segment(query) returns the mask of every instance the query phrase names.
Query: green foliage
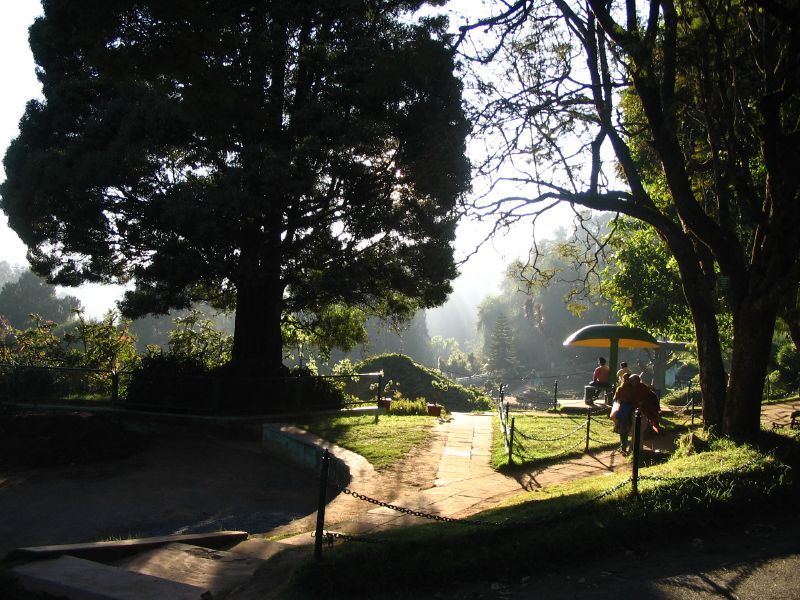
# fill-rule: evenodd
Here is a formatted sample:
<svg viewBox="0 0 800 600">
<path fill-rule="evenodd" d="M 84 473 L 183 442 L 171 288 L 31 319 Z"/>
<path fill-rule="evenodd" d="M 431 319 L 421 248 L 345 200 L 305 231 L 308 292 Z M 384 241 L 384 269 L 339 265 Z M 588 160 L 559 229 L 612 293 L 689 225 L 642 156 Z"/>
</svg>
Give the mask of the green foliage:
<svg viewBox="0 0 800 600">
<path fill-rule="evenodd" d="M 112 374 L 131 368 L 138 360 L 135 350 L 135 339 L 129 334 L 127 321 L 117 323 L 117 316 L 110 312 L 102 322 L 86 321 L 81 312 L 62 339 L 56 332 L 58 328 L 53 321 L 44 321 L 35 314 L 32 327 L 22 330 L 7 328 L 0 344 L 0 361 L 11 367 L 4 369 L 0 381 L 5 395 L 18 401 L 111 400 L 113 393 Z"/>
<path fill-rule="evenodd" d="M 214 322 L 199 311 L 193 310 L 186 315 L 174 318 L 174 327 L 169 333 L 168 351 L 164 351 L 156 346 L 150 346 L 125 381 L 127 385 L 126 404 L 133 406 L 143 406 L 155 408 L 211 412 L 220 409 L 233 391 L 225 385 L 220 377 L 212 377 L 213 370 L 222 366 L 230 360 L 232 341 L 231 337 L 217 329 Z"/>
<path fill-rule="evenodd" d="M 214 321 L 204 316 L 200 311 L 192 310 L 188 315 L 176 318 L 174 322 L 174 327 L 169 333 L 168 352 L 182 361 L 193 361 L 207 370 L 221 366 L 230 361 L 233 341 L 231 337 L 218 329 Z"/>
<path fill-rule="evenodd" d="M 397 399 L 394 398 L 389 408 L 389 414 L 400 416 L 424 416 L 428 414 L 427 409 L 428 402 L 423 398 L 418 398 L 413 400 L 401 398 Z"/>
<path fill-rule="evenodd" d="M 789 340 L 785 340 L 778 348 L 775 357 L 775 361 L 782 381 L 789 386 L 797 386 L 800 382 L 800 354 L 794 343 Z"/>
<path fill-rule="evenodd" d="M 6 324 L 3 328 L 0 343 L 0 362 L 15 365 L 47 365 L 60 364 L 64 357 L 64 350 L 61 343 L 61 339 L 56 334 L 57 325 L 54 321 L 45 320 L 38 315 L 33 314 L 31 318 L 32 326 L 27 329 L 14 329 Z"/>
<path fill-rule="evenodd" d="M 345 381 L 318 376 L 307 369 L 298 367 L 291 370 L 285 381 L 286 385 L 285 397 L 278 405 L 304 409 L 315 408 L 338 409 L 344 405 L 346 398 L 344 393 Z"/>
<path fill-rule="evenodd" d="M 490 371 L 502 378 L 518 377 L 519 373 L 519 366 L 513 348 L 513 334 L 508 322 L 506 315 L 501 313 L 497 318 L 492 332 L 491 341 L 488 356 L 488 366 Z"/>
<path fill-rule="evenodd" d="M 385 380 L 391 380 L 395 386 L 400 386 L 404 398 L 432 398 L 434 390 L 432 382 L 437 381 L 447 386 L 447 390 L 441 393 L 441 402 L 450 412 L 459 411 L 486 410 L 492 407 L 491 399 L 482 392 L 474 388 L 466 388 L 446 379 L 439 373 L 415 363 L 409 357 L 395 354 L 388 354 L 368 358 L 358 364 L 358 372 L 370 372 L 383 371 Z"/>
<path fill-rule="evenodd" d="M 64 336 L 65 344 L 77 346 L 70 354 L 71 362 L 74 366 L 116 372 L 133 369 L 138 359 L 136 351 L 136 340 L 130 329 L 131 321 L 122 318 L 114 311 L 109 311 L 101 321 L 87 320 L 82 312 L 77 312 L 77 319 L 73 326 Z"/>
<path fill-rule="evenodd" d="M 656 336 L 676 340 L 691 340 L 694 336 L 692 318 L 682 290 L 680 275 L 677 264 L 653 228 L 641 222 L 628 218 L 619 218 L 617 232 L 608 240 L 614 252 L 605 271 L 601 287 L 603 294 L 613 302 L 613 310 L 620 315 L 621 324 L 644 328 Z"/>
<path fill-rule="evenodd" d="M 284 347 L 297 349 L 298 356 L 304 352 L 317 351 L 321 359 L 326 361 L 330 359 L 332 348 L 348 351 L 357 345 L 366 343 L 368 336 L 366 326 L 367 315 L 360 308 L 339 304 L 323 307 L 317 314 L 299 316 L 289 315 L 281 325 Z"/>
<path fill-rule="evenodd" d="M 125 378 L 127 392 L 125 402 L 127 406 L 163 409 L 211 411 L 216 407 L 214 392 L 219 390 L 212 385 L 209 369 L 197 356 L 175 354 L 152 347 L 140 360 L 138 364 Z"/>
</svg>

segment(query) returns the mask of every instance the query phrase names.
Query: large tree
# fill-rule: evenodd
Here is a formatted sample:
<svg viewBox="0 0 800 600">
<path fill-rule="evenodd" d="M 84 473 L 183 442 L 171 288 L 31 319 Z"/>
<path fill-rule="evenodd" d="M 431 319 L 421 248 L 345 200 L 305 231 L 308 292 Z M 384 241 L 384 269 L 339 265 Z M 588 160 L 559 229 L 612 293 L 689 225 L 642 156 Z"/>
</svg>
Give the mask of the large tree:
<svg viewBox="0 0 800 600">
<path fill-rule="evenodd" d="M 499 178 L 527 186 L 529 193 L 488 203 L 484 208 L 514 217 L 539 213 L 547 203 L 565 201 L 598 210 L 625 213 L 654 227 L 676 261 L 694 326 L 700 363 L 705 423 L 733 436 L 758 431 L 761 396 L 778 305 L 800 279 L 800 132 L 797 125 L 800 114 L 800 13 L 795 2 L 712 0 L 624 2 L 557 0 L 551 3 L 520 0 L 500 5 L 496 14 L 462 32 L 493 30 L 496 43 L 480 57 L 496 64 L 480 88 L 490 96 L 483 112 L 486 140 L 494 140 L 486 165 Z M 723 289 L 733 321 L 734 336 L 730 374 L 725 372 L 715 314 L 718 289 Z M 626 185 L 618 185 L 613 168 Z M 716 285 L 721 273 L 727 285 Z"/>
<path fill-rule="evenodd" d="M 366 313 L 403 314 L 444 301 L 456 272 L 452 256 L 456 202 L 468 187 L 469 166 L 464 153 L 468 126 L 461 107 L 461 87 L 440 21 L 431 18 L 414 25 L 406 16 L 424 2 L 396 0 L 334 0 L 323 2 L 288 0 L 43 0 L 44 15 L 31 26 L 30 38 L 45 101 L 31 101 L 5 158 L 7 178 L 0 191 L 9 223 L 27 245 L 32 266 L 54 282 L 69 285 L 85 281 L 134 282 L 121 307 L 129 317 L 187 307 L 199 300 L 236 311 L 233 364 L 275 372 L 281 366 L 281 321 L 289 314 L 307 322 L 337 306 L 355 306 Z"/>
<path fill-rule="evenodd" d="M 30 315 L 36 315 L 46 321 L 52 321 L 58 324 L 64 324 L 75 317 L 75 312 L 81 310 L 81 304 L 77 297 L 67 295 L 59 297 L 55 286 L 47 284 L 43 279 L 29 270 L 24 270 L 16 281 L 11 281 L 5 284 L 0 290 L 0 317 L 5 317 L 15 328 L 23 329 L 28 323 Z"/>
</svg>

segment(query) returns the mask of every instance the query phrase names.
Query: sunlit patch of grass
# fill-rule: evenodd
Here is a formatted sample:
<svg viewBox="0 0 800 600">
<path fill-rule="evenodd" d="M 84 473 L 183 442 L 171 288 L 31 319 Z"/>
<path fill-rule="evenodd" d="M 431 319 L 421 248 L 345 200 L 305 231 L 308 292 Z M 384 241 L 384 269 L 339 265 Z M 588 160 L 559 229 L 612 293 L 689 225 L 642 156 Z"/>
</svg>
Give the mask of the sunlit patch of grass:
<svg viewBox="0 0 800 600">
<path fill-rule="evenodd" d="M 584 453 L 586 442 L 585 416 L 564 414 L 558 415 L 549 414 L 545 415 L 519 415 L 514 418 L 514 432 L 513 464 L 530 466 L 550 462 L 556 459 L 580 456 Z M 590 424 L 589 451 L 594 450 L 612 448 L 619 444 L 619 435 L 613 432 L 613 421 L 605 415 L 592 416 Z M 508 453 L 504 445 L 499 420 L 495 420 L 495 433 L 493 443 L 492 464 L 493 468 L 501 468 L 508 464 Z"/>
<path fill-rule="evenodd" d="M 321 418 L 295 423 L 300 427 L 317 435 L 322 438 L 363 456 L 377 469 L 384 468 L 400 460 L 413 448 L 427 440 L 437 420 L 428 416 L 400 416 L 380 414 L 343 416 L 331 418 Z"/>
</svg>

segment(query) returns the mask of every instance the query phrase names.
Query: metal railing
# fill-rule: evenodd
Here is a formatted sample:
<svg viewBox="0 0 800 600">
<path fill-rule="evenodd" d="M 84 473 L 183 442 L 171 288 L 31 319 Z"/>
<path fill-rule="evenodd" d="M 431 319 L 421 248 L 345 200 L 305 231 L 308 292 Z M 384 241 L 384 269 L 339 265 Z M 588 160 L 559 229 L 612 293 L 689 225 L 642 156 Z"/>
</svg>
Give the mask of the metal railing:
<svg viewBox="0 0 800 600">
<path fill-rule="evenodd" d="M 239 410 L 270 412 L 277 409 L 294 410 L 309 408 L 351 408 L 367 404 L 375 404 L 380 396 L 384 372 L 359 373 L 340 375 L 264 377 L 227 376 L 208 374 L 117 371 L 76 367 L 0 364 L 0 402 L 37 405 L 56 404 L 91 406 L 107 404 L 144 410 L 177 411 L 200 413 L 235 412 Z"/>
</svg>

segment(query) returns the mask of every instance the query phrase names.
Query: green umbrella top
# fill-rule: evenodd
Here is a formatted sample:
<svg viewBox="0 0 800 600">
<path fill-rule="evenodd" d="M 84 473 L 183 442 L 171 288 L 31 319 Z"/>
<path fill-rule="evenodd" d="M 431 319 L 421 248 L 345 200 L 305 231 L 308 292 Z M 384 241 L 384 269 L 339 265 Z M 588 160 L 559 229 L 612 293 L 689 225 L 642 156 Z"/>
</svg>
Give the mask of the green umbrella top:
<svg viewBox="0 0 800 600">
<path fill-rule="evenodd" d="M 640 328 L 620 325 L 602 324 L 597 324 L 584 327 L 571 335 L 563 342 L 563 346 L 598 347 L 606 348 L 611 346 L 612 342 L 616 340 L 619 348 L 655 348 L 660 345 L 651 334 Z"/>
</svg>

